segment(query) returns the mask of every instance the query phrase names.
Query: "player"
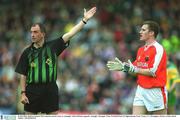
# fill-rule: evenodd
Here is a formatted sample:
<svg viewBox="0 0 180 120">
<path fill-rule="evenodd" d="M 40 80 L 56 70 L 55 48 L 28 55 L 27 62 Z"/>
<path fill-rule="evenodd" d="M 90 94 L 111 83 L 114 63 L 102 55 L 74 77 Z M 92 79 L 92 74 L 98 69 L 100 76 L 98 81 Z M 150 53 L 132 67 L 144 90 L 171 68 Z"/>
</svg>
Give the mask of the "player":
<svg viewBox="0 0 180 120">
<path fill-rule="evenodd" d="M 167 102 L 167 93 L 165 88 L 166 82 L 167 76 L 166 78 L 167 73 L 166 68 L 166 61 L 167 63 L 166 53 L 164 49 L 156 40 L 156 36 L 158 35 L 159 29 L 159 25 L 154 21 L 145 21 L 142 25 L 139 33 L 140 37 L 140 41 L 146 42 L 144 43 L 146 44 L 139 48 L 137 54 L 136 59 L 132 64 L 130 60 L 129 59 L 127 63 L 121 61 L 116 57 L 114 61 L 108 61 L 107 63 L 107 67 L 111 70 L 117 70 L 137 74 L 137 84 L 138 84 L 133 104 L 133 114 L 148 114 L 146 113 L 155 114 L 167 114 L 167 106 L 166 108 Z"/>
<path fill-rule="evenodd" d="M 58 88 L 56 84 L 57 74 L 57 63 L 58 57 L 63 51 L 67 46 L 68 48 L 70 38 L 80 31 L 87 22 L 96 12 L 96 7 L 94 7 L 87 11 L 84 8 L 84 16 L 80 22 L 71 29 L 71 30 L 60 37 L 56 39 L 49 42 L 46 41 L 46 33 L 45 28 L 42 24 L 38 23 L 32 25 L 31 29 L 31 33 L 32 43 L 29 47 L 24 50 L 20 58 L 15 70 L 17 73 L 21 74 L 20 82 L 21 90 L 21 101 L 24 105 L 25 114 L 36 114 L 40 112 L 42 113 L 51 114 L 57 114 L 58 110 L 59 110 L 58 97 Z"/>
<path fill-rule="evenodd" d="M 169 60 L 167 66 L 167 82 L 166 87 L 168 91 L 168 114 L 176 114 L 175 110 L 176 102 L 176 97 L 175 88 L 178 83 L 180 83 L 180 79 L 178 70 L 175 64 Z"/>
</svg>

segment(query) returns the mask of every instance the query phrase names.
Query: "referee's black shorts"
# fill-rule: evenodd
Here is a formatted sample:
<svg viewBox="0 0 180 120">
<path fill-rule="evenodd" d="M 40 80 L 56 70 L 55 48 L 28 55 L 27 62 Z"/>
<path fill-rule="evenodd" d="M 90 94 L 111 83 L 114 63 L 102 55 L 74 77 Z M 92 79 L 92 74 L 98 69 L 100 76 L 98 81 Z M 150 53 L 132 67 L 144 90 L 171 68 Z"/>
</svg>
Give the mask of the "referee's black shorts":
<svg viewBox="0 0 180 120">
<path fill-rule="evenodd" d="M 29 104 L 25 104 L 24 106 L 24 110 L 28 112 L 37 113 L 39 112 L 44 113 L 48 113 L 57 111 L 59 109 L 59 105 L 58 102 L 59 104 L 58 100 L 59 102 L 58 89 L 57 85 L 54 81 L 54 83 L 40 84 L 31 84 L 26 86 L 26 96 L 27 96 L 29 100 Z"/>
</svg>

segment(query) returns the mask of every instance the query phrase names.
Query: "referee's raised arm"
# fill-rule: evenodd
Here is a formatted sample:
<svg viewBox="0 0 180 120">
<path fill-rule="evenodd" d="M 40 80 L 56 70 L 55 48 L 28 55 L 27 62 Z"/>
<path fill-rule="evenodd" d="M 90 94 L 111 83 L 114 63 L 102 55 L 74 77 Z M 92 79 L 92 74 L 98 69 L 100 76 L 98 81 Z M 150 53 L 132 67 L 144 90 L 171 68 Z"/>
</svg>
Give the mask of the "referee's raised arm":
<svg viewBox="0 0 180 120">
<path fill-rule="evenodd" d="M 86 9 L 84 9 L 84 16 L 80 22 L 72 28 L 69 32 L 65 33 L 62 37 L 65 42 L 68 42 L 70 39 L 72 37 L 83 28 L 83 27 L 92 16 L 93 18 L 93 16 L 96 12 L 96 7 L 94 7 L 92 8 L 86 12 Z"/>
</svg>

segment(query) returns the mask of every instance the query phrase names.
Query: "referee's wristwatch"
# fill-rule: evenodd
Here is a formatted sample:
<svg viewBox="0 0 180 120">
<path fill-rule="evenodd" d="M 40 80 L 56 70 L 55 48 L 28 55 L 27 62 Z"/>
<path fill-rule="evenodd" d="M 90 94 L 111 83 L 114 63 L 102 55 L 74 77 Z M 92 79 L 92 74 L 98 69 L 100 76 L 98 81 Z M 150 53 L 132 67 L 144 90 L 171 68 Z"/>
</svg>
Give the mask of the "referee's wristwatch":
<svg viewBox="0 0 180 120">
<path fill-rule="evenodd" d="M 21 94 L 26 93 L 26 91 L 21 91 Z"/>
<path fill-rule="evenodd" d="M 87 20 L 84 19 L 86 18 L 82 18 L 82 22 L 85 24 L 87 24 Z"/>
</svg>

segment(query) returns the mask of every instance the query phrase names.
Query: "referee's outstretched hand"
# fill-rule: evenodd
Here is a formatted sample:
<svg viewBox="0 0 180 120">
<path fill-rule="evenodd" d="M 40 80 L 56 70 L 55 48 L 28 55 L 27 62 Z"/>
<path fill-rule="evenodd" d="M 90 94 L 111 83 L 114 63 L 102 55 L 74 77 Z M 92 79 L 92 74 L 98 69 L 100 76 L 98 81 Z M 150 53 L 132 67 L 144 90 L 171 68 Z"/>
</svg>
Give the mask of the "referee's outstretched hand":
<svg viewBox="0 0 180 120">
<path fill-rule="evenodd" d="M 90 10 L 86 11 L 85 7 L 84 9 L 84 18 L 83 19 L 87 21 L 88 20 L 96 13 L 96 7 L 91 8 Z"/>
</svg>

